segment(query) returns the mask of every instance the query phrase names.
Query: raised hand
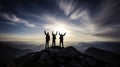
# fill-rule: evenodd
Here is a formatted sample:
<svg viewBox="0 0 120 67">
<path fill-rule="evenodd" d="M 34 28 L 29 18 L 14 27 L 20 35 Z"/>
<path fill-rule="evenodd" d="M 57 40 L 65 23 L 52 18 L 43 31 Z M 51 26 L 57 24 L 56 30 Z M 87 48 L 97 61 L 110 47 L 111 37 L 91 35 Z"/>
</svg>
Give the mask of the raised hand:
<svg viewBox="0 0 120 67">
<path fill-rule="evenodd" d="M 44 32 L 46 36 L 46 31 L 44 31 Z"/>
<path fill-rule="evenodd" d="M 66 32 L 63 34 L 66 35 Z"/>
<path fill-rule="evenodd" d="M 53 33 L 55 31 L 52 31 L 52 35 Z"/>
</svg>

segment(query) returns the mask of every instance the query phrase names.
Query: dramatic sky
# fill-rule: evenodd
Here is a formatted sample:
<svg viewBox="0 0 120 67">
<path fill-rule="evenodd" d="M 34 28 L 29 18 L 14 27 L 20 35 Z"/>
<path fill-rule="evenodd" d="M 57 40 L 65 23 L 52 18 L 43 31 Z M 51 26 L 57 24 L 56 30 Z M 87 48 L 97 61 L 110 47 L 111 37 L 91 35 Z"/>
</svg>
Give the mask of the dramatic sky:
<svg viewBox="0 0 120 67">
<path fill-rule="evenodd" d="M 43 41 L 45 36 L 44 34 L 44 30 L 48 31 L 50 34 L 51 36 L 51 31 L 58 31 L 63 33 L 66 32 L 65 40 L 68 41 L 120 41 L 120 1 L 118 0 L 0 0 L 0 40 L 3 41 L 33 41 Z M 57 35 L 57 41 L 59 36 L 60 35 Z"/>
</svg>

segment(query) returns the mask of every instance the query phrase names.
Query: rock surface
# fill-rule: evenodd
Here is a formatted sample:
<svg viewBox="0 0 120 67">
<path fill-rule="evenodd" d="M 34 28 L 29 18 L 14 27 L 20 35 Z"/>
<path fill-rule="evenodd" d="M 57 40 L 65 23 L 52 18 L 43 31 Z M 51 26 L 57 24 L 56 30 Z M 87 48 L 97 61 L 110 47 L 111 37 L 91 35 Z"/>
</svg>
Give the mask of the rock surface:
<svg viewBox="0 0 120 67">
<path fill-rule="evenodd" d="M 39 52 L 36 52 L 30 53 L 26 55 L 16 59 L 12 62 L 10 64 L 9 63 L 7 67 L 120 67 L 116 64 L 108 63 L 94 58 L 90 56 L 86 55 L 82 53 L 81 53 L 74 48 L 70 46 L 71 47 L 63 48 L 57 47 L 51 48 L 53 47 L 46 49 L 45 49 Z"/>
</svg>

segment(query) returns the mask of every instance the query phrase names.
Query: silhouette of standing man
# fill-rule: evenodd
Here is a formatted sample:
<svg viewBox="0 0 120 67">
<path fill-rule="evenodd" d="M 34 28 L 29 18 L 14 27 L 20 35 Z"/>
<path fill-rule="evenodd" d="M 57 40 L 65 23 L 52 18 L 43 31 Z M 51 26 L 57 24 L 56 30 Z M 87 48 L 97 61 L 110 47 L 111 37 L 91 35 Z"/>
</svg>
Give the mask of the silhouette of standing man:
<svg viewBox="0 0 120 67">
<path fill-rule="evenodd" d="M 55 42 L 57 33 L 57 31 L 55 35 L 52 30 L 52 47 L 56 46 L 56 40 Z"/>
<path fill-rule="evenodd" d="M 62 33 L 59 33 L 60 37 L 59 36 L 60 42 L 59 46 L 60 44 L 60 47 L 64 47 L 63 40 L 64 40 L 63 37 L 64 36 L 67 34 L 66 33 L 65 31 L 64 35 Z M 61 46 L 61 44 L 62 44 L 62 45 Z"/>
<path fill-rule="evenodd" d="M 49 44 L 50 38 L 49 32 L 45 33 L 47 32 L 45 30 L 44 32 L 46 36 L 46 41 L 45 48 L 49 48 Z"/>
</svg>

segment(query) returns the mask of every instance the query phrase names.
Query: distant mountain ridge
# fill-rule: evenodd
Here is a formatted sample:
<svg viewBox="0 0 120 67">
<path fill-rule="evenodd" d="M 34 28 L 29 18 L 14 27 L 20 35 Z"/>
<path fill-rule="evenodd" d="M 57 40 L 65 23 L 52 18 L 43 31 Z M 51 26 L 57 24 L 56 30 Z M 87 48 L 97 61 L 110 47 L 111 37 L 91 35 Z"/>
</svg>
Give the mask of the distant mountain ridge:
<svg viewBox="0 0 120 67">
<path fill-rule="evenodd" d="M 95 58 L 82 53 L 78 51 L 73 47 L 69 46 L 70 47 L 63 48 L 57 47 L 53 47 L 46 49 L 43 50 L 39 52 L 33 52 L 28 54 L 16 59 L 12 62 L 10 64 L 9 63 L 7 67 L 119 67 L 120 65 L 118 64 L 111 63 L 102 61 Z"/>
<path fill-rule="evenodd" d="M 120 62 L 120 55 L 112 52 L 111 51 L 103 50 L 105 49 L 100 49 L 93 47 L 88 48 L 85 52 L 85 54 L 86 54 L 90 56 L 92 56 L 99 59 L 106 61 L 113 62 Z"/>
<path fill-rule="evenodd" d="M 0 44 L 0 67 L 5 64 L 10 62 L 14 59 L 23 55 L 28 54 L 26 53 L 32 52 L 32 51 L 28 49 L 24 50 L 18 49 L 11 46 L 7 44 Z"/>
</svg>

